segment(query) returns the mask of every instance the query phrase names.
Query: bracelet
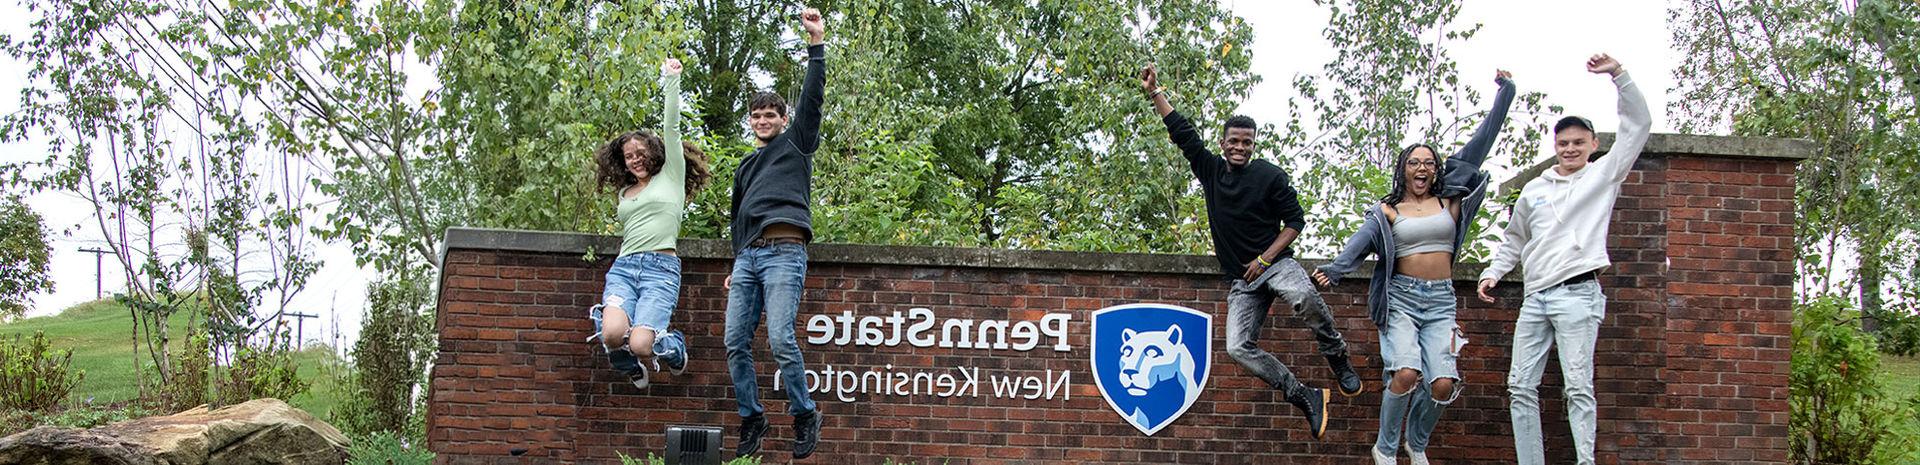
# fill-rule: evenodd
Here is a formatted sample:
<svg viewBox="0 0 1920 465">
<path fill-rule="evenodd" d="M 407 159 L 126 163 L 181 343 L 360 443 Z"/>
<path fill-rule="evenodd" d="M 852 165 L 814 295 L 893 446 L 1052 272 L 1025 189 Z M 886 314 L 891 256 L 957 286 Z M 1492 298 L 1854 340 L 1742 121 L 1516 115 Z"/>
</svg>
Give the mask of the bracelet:
<svg viewBox="0 0 1920 465">
<path fill-rule="evenodd" d="M 1257 256 L 1256 259 L 1263 267 L 1269 267 L 1273 264 L 1269 262 L 1262 256 Z"/>
</svg>

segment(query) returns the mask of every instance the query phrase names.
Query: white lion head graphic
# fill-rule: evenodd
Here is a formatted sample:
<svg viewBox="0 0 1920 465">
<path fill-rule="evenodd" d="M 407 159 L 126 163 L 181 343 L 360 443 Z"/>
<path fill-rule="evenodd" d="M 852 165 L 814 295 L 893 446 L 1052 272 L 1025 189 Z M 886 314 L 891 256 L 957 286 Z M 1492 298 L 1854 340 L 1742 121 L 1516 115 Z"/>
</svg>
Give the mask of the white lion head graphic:
<svg viewBox="0 0 1920 465">
<path fill-rule="evenodd" d="M 1119 360 L 1120 365 L 1119 380 L 1129 395 L 1142 396 L 1159 383 L 1171 381 L 1188 388 L 1188 396 L 1197 396 L 1200 392 L 1193 388 L 1195 363 L 1186 345 L 1182 344 L 1182 330 L 1177 324 L 1164 331 L 1138 332 L 1126 328 L 1122 333 L 1122 347 Z"/>
</svg>

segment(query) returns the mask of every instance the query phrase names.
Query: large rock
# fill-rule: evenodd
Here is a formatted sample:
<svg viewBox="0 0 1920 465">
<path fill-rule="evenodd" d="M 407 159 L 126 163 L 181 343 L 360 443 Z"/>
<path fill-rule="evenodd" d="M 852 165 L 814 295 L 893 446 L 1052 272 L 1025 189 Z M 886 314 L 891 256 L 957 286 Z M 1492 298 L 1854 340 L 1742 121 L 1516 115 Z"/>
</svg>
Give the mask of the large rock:
<svg viewBox="0 0 1920 465">
<path fill-rule="evenodd" d="M 40 427 L 0 439 L 0 464 L 56 465 L 79 464 L 146 465 L 226 465 L 257 464 L 300 465 L 336 465 L 345 461 L 348 439 L 335 428 L 277 399 L 259 399 L 211 411 L 203 406 L 173 415 L 151 417 L 116 423 L 88 430 L 51 427 Z"/>
</svg>

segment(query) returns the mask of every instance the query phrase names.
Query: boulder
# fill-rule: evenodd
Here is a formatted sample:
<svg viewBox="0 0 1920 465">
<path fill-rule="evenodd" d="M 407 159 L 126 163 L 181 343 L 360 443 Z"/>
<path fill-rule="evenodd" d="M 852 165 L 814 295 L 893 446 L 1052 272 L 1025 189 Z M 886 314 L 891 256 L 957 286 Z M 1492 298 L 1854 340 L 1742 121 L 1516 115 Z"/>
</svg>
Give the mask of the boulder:
<svg viewBox="0 0 1920 465">
<path fill-rule="evenodd" d="M 173 415 L 151 417 L 115 423 L 87 430 L 41 426 L 0 440 L 0 464 L 30 464 L 223 465 L 256 464 L 298 465 L 319 464 L 335 465 L 345 462 L 348 439 L 335 428 L 277 399 L 259 399 L 210 411 L 203 406 Z"/>
</svg>

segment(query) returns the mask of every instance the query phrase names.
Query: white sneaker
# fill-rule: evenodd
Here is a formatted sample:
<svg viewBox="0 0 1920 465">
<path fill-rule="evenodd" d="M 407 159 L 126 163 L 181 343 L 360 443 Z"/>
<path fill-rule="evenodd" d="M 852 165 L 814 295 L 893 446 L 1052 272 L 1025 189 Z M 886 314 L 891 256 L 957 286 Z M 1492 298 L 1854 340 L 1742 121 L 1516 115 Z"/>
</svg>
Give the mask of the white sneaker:
<svg viewBox="0 0 1920 465">
<path fill-rule="evenodd" d="M 1402 450 L 1406 452 L 1410 458 L 1412 465 L 1430 465 L 1428 460 L 1424 452 L 1416 452 L 1411 450 L 1410 447 L 1403 444 Z"/>
<path fill-rule="evenodd" d="M 1392 455 L 1384 454 L 1376 447 L 1369 445 L 1368 448 L 1371 452 L 1375 465 L 1397 465 L 1397 461 L 1396 457 Z"/>
<path fill-rule="evenodd" d="M 636 388 L 643 389 L 648 388 L 650 384 L 648 370 L 644 364 L 637 364 L 636 370 L 628 374 L 629 379 Z"/>
</svg>

